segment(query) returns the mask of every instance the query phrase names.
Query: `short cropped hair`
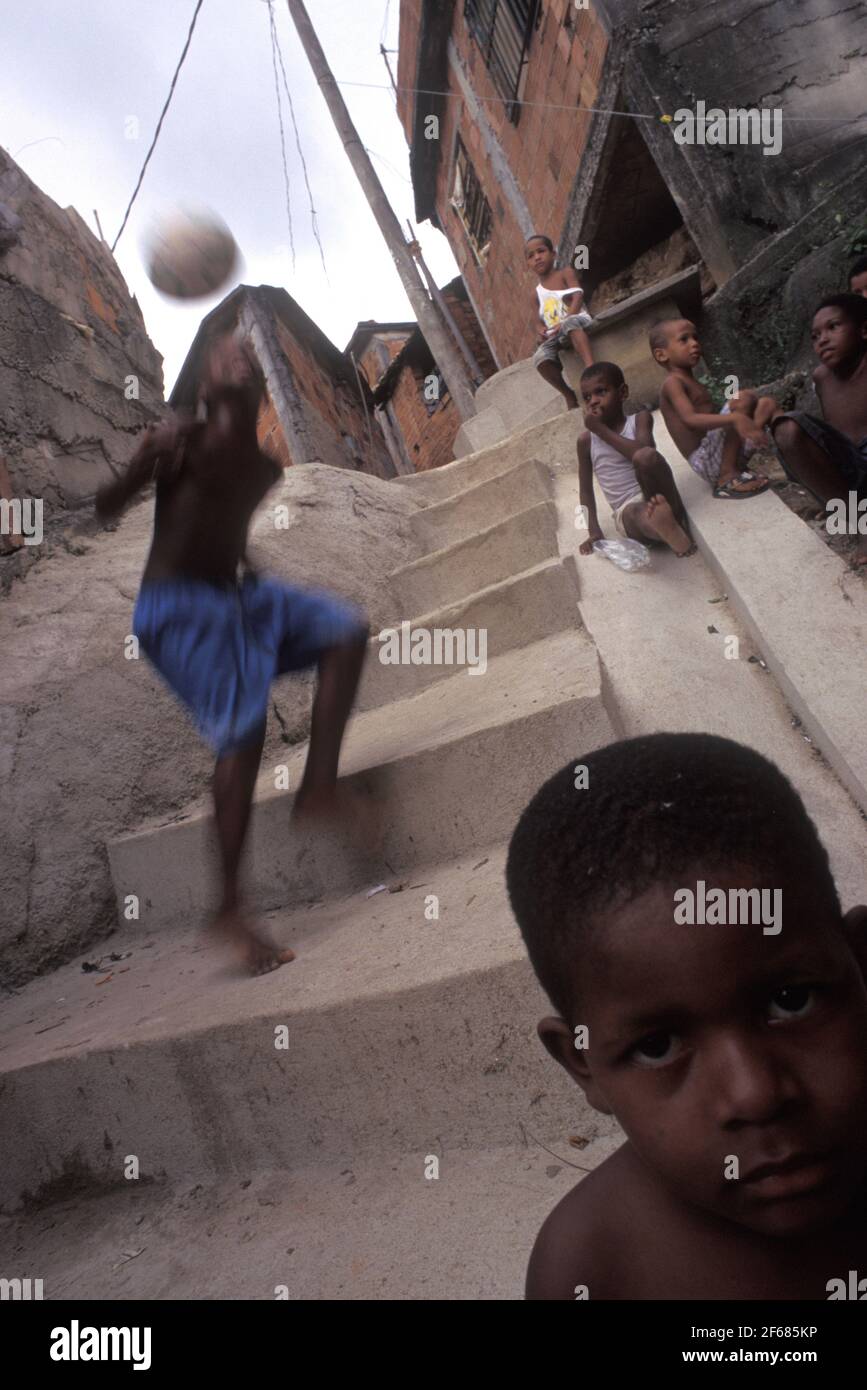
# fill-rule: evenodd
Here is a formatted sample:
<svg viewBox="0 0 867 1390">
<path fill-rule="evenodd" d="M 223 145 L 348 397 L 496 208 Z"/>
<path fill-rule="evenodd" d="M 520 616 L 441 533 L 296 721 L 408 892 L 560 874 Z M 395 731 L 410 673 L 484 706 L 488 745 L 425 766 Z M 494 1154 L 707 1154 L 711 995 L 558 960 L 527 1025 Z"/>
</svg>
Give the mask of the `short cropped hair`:
<svg viewBox="0 0 867 1390">
<path fill-rule="evenodd" d="M 728 739 L 704 733 L 657 733 L 610 744 L 572 761 L 543 785 L 523 812 L 511 839 L 505 870 L 509 898 L 536 974 L 556 1009 L 568 1021 L 577 1004 L 583 944 L 599 929 L 601 916 L 640 896 L 657 882 L 688 882 L 688 871 L 701 867 L 702 875 L 734 865 L 751 867 L 781 886 L 797 882 L 799 893 L 841 918 L 840 902 L 825 850 L 797 792 L 777 766 L 753 750 Z M 586 767 L 586 786 L 576 774 L 576 765 Z"/>
<path fill-rule="evenodd" d="M 611 362 L 602 361 L 591 364 L 582 371 L 580 379 L 582 383 L 594 377 L 601 377 L 610 385 L 616 388 L 625 384 L 625 379 L 622 370 L 618 365 Z"/>
<path fill-rule="evenodd" d="M 554 246 L 552 241 L 548 236 L 541 234 L 534 234 L 528 238 L 525 244 L 529 244 L 529 240 L 541 240 L 546 246 L 549 251 L 554 252 Z"/>
<path fill-rule="evenodd" d="M 845 292 L 828 296 L 819 303 L 814 311 L 814 315 L 824 308 L 837 308 L 843 311 L 846 316 L 860 329 L 867 321 L 867 299 L 860 295 Z"/>
<path fill-rule="evenodd" d="M 679 320 L 670 318 L 656 321 L 651 327 L 649 334 L 649 343 L 651 350 L 664 348 L 667 346 L 671 325 Z"/>
<path fill-rule="evenodd" d="M 848 279 L 850 284 L 854 277 L 867 273 L 867 256 L 862 256 L 851 265 L 848 274 Z"/>
</svg>

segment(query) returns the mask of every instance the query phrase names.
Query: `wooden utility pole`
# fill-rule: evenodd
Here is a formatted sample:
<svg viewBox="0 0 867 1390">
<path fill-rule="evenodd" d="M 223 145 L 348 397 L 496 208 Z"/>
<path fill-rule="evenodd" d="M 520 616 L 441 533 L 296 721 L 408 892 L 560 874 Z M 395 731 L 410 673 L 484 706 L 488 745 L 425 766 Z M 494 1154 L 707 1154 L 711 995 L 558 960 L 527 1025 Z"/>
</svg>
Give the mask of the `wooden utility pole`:
<svg viewBox="0 0 867 1390">
<path fill-rule="evenodd" d="M 391 253 L 423 336 L 444 379 L 460 418 L 465 421 L 475 415 L 472 385 L 462 356 L 428 295 L 395 213 L 390 205 L 339 91 L 302 0 L 287 0 L 288 9 L 348 156 Z"/>
<path fill-rule="evenodd" d="M 431 296 L 441 311 L 464 358 L 475 387 L 481 385 L 485 378 L 480 366 L 453 315 L 445 298 L 425 262 L 422 251 L 411 222 L 407 218 L 407 225 L 411 239 L 409 244 L 411 252 L 420 267 Z"/>
</svg>

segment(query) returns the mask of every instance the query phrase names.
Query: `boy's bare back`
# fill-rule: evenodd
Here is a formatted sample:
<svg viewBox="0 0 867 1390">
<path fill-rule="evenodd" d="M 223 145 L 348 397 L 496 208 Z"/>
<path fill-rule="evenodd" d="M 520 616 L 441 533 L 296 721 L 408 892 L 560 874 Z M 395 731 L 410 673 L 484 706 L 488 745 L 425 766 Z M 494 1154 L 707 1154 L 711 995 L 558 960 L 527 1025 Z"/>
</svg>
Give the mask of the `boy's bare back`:
<svg viewBox="0 0 867 1390">
<path fill-rule="evenodd" d="M 716 407 L 707 388 L 692 377 L 671 373 L 665 379 L 660 391 L 660 408 L 667 428 L 674 442 L 682 454 L 687 457 L 699 447 L 706 431 L 693 429 L 685 423 L 678 405 L 685 400 L 694 412 L 711 414 L 716 412 Z"/>
</svg>

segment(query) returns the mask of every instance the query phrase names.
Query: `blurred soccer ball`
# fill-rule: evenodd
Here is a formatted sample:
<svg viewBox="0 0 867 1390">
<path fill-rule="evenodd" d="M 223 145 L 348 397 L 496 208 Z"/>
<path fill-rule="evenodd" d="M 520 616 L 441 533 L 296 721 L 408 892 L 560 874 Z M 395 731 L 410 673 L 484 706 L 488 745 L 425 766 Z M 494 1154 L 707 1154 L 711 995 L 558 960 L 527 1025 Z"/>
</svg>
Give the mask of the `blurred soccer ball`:
<svg viewBox="0 0 867 1390">
<path fill-rule="evenodd" d="M 156 288 L 165 295 L 180 299 L 192 299 L 212 295 L 229 281 L 239 261 L 238 247 L 226 223 L 213 211 L 205 209 L 175 208 L 154 222 L 144 240 L 142 250 L 148 276 Z"/>
</svg>

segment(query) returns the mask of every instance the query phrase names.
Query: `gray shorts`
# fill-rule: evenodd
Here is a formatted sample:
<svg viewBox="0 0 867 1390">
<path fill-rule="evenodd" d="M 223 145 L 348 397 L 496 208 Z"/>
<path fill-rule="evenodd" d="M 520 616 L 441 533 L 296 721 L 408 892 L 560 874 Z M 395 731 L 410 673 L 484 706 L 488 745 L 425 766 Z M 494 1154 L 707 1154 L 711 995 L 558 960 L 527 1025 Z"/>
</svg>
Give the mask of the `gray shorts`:
<svg viewBox="0 0 867 1390">
<path fill-rule="evenodd" d="M 585 329 L 592 321 L 592 316 L 585 310 L 564 319 L 559 326 L 560 331 L 556 337 L 551 337 L 543 341 L 539 346 L 533 356 L 533 365 L 538 367 L 542 363 L 549 361 L 558 361 L 560 352 L 571 348 L 569 333 L 575 329 L 581 328 Z"/>
<path fill-rule="evenodd" d="M 774 426 L 784 419 L 793 421 L 814 443 L 818 445 L 839 470 L 846 488 L 856 492 L 859 498 L 867 497 L 867 437 L 857 443 L 821 418 L 803 411 L 793 411 L 777 417 Z M 808 486 L 792 472 L 778 446 L 777 451 L 787 475 L 804 487 Z"/>
</svg>

